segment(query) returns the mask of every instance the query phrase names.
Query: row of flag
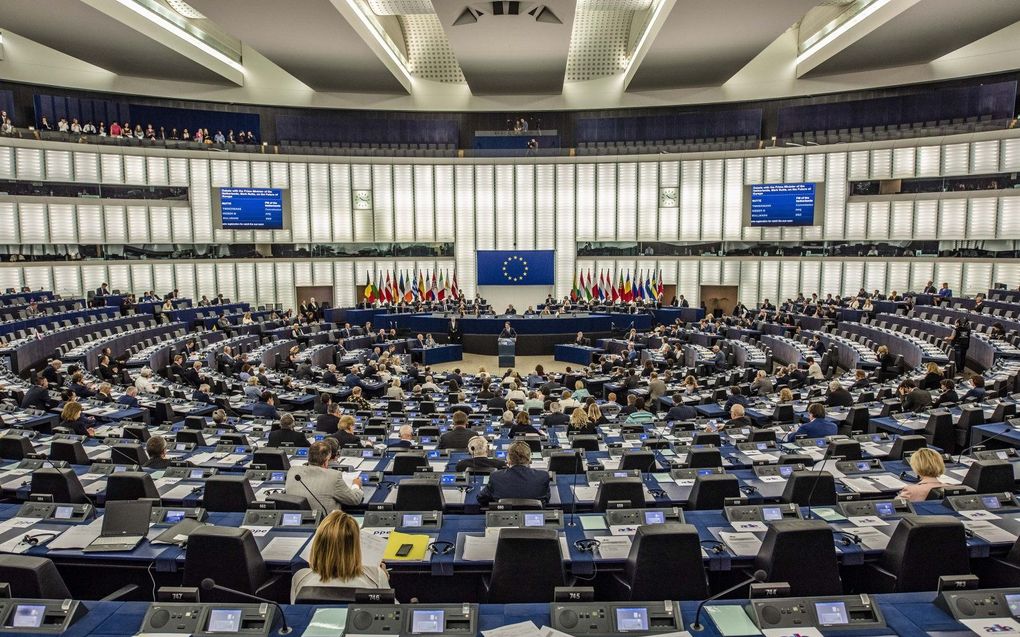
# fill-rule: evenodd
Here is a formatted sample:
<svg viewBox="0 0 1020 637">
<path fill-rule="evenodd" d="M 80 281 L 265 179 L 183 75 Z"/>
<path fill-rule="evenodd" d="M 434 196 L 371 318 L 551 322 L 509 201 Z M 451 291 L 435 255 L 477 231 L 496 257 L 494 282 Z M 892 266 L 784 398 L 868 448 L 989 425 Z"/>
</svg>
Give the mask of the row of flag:
<svg viewBox="0 0 1020 637">
<path fill-rule="evenodd" d="M 571 301 L 586 300 L 631 302 L 637 300 L 659 300 L 665 292 L 661 270 L 657 274 L 654 270 L 650 272 L 639 270 L 636 277 L 632 281 L 631 272 L 627 271 L 626 277 L 620 271 L 618 281 L 614 283 L 611 274 L 600 270 L 596 279 L 589 268 L 588 273 L 580 272 L 571 291 Z"/>
<path fill-rule="evenodd" d="M 413 273 L 393 273 L 387 272 L 383 282 L 379 276 L 374 283 L 370 272 L 367 276 L 364 298 L 368 303 L 381 302 L 390 303 L 428 301 L 461 300 L 461 296 L 455 273 L 451 279 L 448 271 L 439 273 L 432 271 L 430 276 L 428 272 L 418 271 L 417 276 Z"/>
</svg>

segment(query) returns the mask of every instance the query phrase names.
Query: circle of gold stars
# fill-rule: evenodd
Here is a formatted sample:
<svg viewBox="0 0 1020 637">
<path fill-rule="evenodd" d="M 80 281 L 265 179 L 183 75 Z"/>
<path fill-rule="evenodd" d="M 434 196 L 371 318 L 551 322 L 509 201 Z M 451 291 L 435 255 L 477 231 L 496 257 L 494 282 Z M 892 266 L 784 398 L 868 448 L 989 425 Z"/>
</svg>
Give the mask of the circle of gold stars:
<svg viewBox="0 0 1020 637">
<path fill-rule="evenodd" d="M 504 260 L 502 267 L 502 271 L 504 278 L 511 282 L 520 282 L 527 278 L 528 272 L 528 264 L 525 259 L 517 255 L 513 255 Z M 515 261 L 520 263 L 522 270 L 519 275 L 515 276 L 510 273 L 508 268 Z"/>
</svg>

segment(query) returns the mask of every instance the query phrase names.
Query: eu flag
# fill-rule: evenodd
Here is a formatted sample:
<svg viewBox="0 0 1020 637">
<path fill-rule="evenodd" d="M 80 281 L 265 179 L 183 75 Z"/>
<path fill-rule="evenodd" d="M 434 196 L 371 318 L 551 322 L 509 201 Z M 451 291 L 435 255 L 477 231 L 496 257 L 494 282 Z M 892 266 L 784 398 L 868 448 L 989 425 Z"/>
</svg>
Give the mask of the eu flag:
<svg viewBox="0 0 1020 637">
<path fill-rule="evenodd" d="M 554 258 L 555 252 L 551 250 L 535 251 L 507 250 L 509 251 L 477 251 L 477 280 L 479 285 L 552 285 L 554 281 Z"/>
</svg>

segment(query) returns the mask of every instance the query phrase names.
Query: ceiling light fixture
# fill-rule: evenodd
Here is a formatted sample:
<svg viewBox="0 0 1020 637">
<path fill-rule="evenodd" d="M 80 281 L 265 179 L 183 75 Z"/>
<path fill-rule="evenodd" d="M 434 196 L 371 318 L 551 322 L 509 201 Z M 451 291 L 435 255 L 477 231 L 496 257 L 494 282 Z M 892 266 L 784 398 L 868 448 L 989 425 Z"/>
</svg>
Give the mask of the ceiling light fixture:
<svg viewBox="0 0 1020 637">
<path fill-rule="evenodd" d="M 238 71 L 243 73 L 245 69 L 242 64 L 226 55 L 195 36 L 133 0 L 116 0 L 120 4 L 128 8 L 177 37 L 185 41 Z"/>
<path fill-rule="evenodd" d="M 832 31 L 799 54 L 795 60 L 795 64 L 799 65 L 809 58 L 815 52 L 826 46 L 858 24 L 875 13 L 880 9 L 889 4 L 892 0 L 876 0 Z"/>
<path fill-rule="evenodd" d="M 205 16 L 189 4 L 183 0 L 165 0 L 165 1 L 169 7 L 182 16 L 189 19 L 205 19 Z"/>
</svg>

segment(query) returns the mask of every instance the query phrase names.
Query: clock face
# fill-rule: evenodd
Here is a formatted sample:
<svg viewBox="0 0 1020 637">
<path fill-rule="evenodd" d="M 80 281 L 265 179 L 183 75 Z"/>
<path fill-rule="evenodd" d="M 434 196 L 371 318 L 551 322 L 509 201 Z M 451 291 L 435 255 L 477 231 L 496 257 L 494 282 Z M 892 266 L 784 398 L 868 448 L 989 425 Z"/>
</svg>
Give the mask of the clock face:
<svg viewBox="0 0 1020 637">
<path fill-rule="evenodd" d="M 372 209 L 372 192 L 369 190 L 355 190 L 353 193 L 353 204 L 356 209 Z"/>
<path fill-rule="evenodd" d="M 672 208 L 678 206 L 678 189 L 670 187 L 660 189 L 660 208 Z"/>
</svg>

